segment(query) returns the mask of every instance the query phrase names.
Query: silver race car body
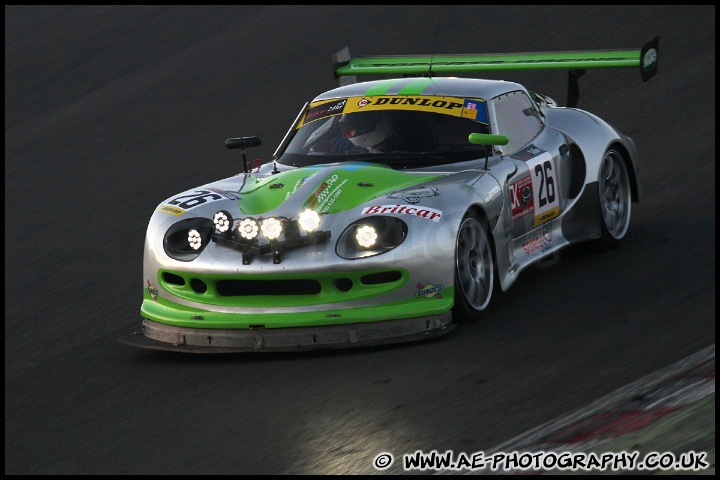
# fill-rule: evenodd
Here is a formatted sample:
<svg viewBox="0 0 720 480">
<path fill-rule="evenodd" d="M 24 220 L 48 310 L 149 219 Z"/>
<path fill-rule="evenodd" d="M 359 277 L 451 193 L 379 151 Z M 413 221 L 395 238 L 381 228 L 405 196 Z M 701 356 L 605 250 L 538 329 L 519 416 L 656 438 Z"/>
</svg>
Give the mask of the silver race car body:
<svg viewBox="0 0 720 480">
<path fill-rule="evenodd" d="M 631 220 L 631 203 L 640 200 L 639 158 L 633 141 L 597 116 L 578 108 L 558 106 L 554 101 L 515 82 L 440 76 L 447 71 L 481 71 L 480 63 L 497 68 L 498 57 L 529 68 L 561 68 L 517 57 L 442 56 L 430 61 L 408 57 L 351 58 L 345 51 L 334 67 L 342 85 L 318 96 L 304 106 L 268 164 L 249 166 L 240 174 L 175 195 L 160 203 L 150 219 L 144 248 L 142 329 L 120 340 L 141 348 L 198 352 L 282 351 L 384 344 L 436 337 L 451 331 L 456 324 L 476 319 L 490 306 L 493 290 L 508 291 L 522 271 L 574 243 L 592 241 L 602 248 L 613 248 L 625 236 Z M 625 64 L 606 52 L 547 53 L 542 57 L 569 69 L 639 66 L 646 77 L 657 69 L 657 39 L 640 50 L 623 51 Z M 399 74 L 394 78 L 348 84 L 346 78 L 366 74 Z M 228 139 L 227 147 L 246 149 L 260 143 L 256 136 Z"/>
</svg>

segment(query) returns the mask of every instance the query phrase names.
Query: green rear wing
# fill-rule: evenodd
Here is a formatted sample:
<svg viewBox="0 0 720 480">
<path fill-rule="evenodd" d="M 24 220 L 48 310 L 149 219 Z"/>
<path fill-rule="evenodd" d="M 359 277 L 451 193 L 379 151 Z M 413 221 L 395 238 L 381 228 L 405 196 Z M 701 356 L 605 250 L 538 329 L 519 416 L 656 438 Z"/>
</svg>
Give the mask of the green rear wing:
<svg viewBox="0 0 720 480">
<path fill-rule="evenodd" d="M 659 37 L 655 37 L 641 48 L 634 49 L 570 51 L 555 52 L 436 55 L 381 56 L 365 57 L 351 57 L 347 46 L 333 55 L 333 70 L 339 86 L 356 83 L 358 75 L 438 76 L 496 71 L 563 70 L 568 70 L 569 82 L 568 103 L 577 103 L 577 97 L 573 93 L 578 91 L 577 80 L 588 69 L 613 68 L 639 68 L 643 82 L 657 74 L 659 45 Z"/>
</svg>

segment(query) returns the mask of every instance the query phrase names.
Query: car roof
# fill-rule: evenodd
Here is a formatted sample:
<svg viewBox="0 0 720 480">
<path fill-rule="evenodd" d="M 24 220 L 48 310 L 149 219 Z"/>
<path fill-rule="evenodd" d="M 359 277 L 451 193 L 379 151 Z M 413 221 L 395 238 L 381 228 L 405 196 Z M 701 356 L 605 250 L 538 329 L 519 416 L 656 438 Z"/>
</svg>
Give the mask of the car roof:
<svg viewBox="0 0 720 480">
<path fill-rule="evenodd" d="M 527 91 L 522 85 L 511 81 L 450 77 L 405 77 L 401 78 L 368 81 L 342 86 L 328 91 L 317 96 L 313 101 L 337 98 L 378 95 L 431 95 L 481 98 L 487 100 L 508 92 L 520 90 Z"/>
</svg>

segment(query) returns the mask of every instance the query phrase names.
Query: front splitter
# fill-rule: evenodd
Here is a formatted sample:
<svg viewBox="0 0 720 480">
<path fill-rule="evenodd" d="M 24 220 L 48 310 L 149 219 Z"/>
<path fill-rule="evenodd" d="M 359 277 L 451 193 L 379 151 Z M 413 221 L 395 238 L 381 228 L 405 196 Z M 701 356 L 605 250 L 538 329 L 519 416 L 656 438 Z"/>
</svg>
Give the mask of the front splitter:
<svg viewBox="0 0 720 480">
<path fill-rule="evenodd" d="M 135 347 L 146 349 L 196 353 L 284 352 L 361 347 L 384 345 L 424 340 L 443 336 L 455 328 L 450 311 L 441 314 L 407 319 L 315 327 L 280 328 L 274 329 L 199 329 L 167 325 L 144 318 L 139 331 L 119 338 L 121 343 Z"/>
</svg>

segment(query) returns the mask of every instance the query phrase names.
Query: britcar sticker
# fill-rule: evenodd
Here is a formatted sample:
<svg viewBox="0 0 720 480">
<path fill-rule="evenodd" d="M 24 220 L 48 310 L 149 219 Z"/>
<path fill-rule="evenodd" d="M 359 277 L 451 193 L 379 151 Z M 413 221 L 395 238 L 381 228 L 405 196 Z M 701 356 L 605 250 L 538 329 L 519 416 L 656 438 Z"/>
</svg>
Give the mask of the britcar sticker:
<svg viewBox="0 0 720 480">
<path fill-rule="evenodd" d="M 361 215 L 388 214 L 386 213 L 396 214 L 411 215 L 438 222 L 442 215 L 442 211 L 430 207 L 406 205 L 394 204 L 396 205 L 378 205 L 364 208 Z"/>
<path fill-rule="evenodd" d="M 534 206 L 535 210 L 534 225 L 537 226 L 550 220 L 558 216 L 560 212 L 559 205 L 558 185 L 556 171 L 553 157 L 547 151 L 525 162 L 530 171 L 534 196 Z"/>
<path fill-rule="evenodd" d="M 419 283 L 415 286 L 419 289 L 415 294 L 416 297 L 435 298 L 442 298 L 441 293 L 445 285 L 441 284 L 424 284 Z"/>
<path fill-rule="evenodd" d="M 532 181 L 530 176 L 526 176 L 519 180 L 510 184 L 509 185 L 509 192 L 512 211 L 512 220 L 514 221 L 534 211 L 534 208 L 532 192 Z"/>
<path fill-rule="evenodd" d="M 341 100 L 336 100 L 319 104 L 316 104 L 307 110 L 306 114 L 302 122 L 297 126 L 299 127 L 318 120 L 341 113 L 346 105 L 347 99 L 343 99 Z"/>
</svg>

